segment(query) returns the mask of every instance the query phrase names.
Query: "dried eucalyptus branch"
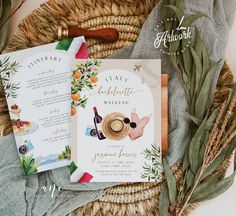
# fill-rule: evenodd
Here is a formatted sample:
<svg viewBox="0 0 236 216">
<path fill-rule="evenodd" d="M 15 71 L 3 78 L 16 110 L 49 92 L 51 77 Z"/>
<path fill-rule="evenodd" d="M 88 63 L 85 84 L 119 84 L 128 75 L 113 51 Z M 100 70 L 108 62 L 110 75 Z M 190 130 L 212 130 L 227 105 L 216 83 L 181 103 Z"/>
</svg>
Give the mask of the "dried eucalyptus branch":
<svg viewBox="0 0 236 216">
<path fill-rule="evenodd" d="M 2 28 L 10 19 L 22 6 L 26 1 L 27 0 L 21 0 L 21 2 L 17 8 L 13 11 L 12 11 L 8 17 L 4 20 L 3 21 L 1 20 L 2 21 L 0 27 L 0 31 Z M 11 3 L 12 7 L 13 5 L 12 4 L 12 0 Z"/>
<path fill-rule="evenodd" d="M 236 135 L 236 126 L 234 121 L 232 122 L 231 123 L 230 118 L 232 115 L 232 111 L 236 106 L 236 94 L 235 92 L 228 108 L 226 106 L 227 101 L 226 101 L 222 104 L 220 112 L 219 112 L 216 120 L 210 135 L 209 136 L 205 151 L 203 164 L 202 165 L 197 173 L 194 183 L 187 195 L 185 199 L 185 201 L 178 213 L 177 216 L 181 216 L 183 212 L 189 203 L 189 202 L 192 198 L 197 188 L 198 187 L 204 173 L 207 169 L 216 159 L 228 145 L 233 139 Z M 230 187 L 235 175 L 235 173 L 228 179 L 230 179 L 229 183 Z M 217 129 L 219 128 L 220 121 L 223 117 L 223 121 L 221 125 L 221 130 Z M 224 131 L 227 127 L 228 125 L 228 131 L 224 132 Z M 221 193 L 225 191 L 226 190 L 222 188 L 222 189 Z M 196 200 L 196 194 L 194 199 Z M 225 111 L 227 113 L 224 115 Z M 226 140 L 225 142 L 220 142 L 223 141 Z M 233 133 L 230 132 L 233 131 Z M 225 188 L 228 189 L 228 187 Z M 220 144 L 222 143 L 223 145 Z"/>
<path fill-rule="evenodd" d="M 231 92 L 227 101 L 224 102 L 221 107 L 216 109 L 209 115 L 211 105 L 209 102 L 209 98 L 211 90 L 211 83 L 219 63 L 211 63 L 206 46 L 199 33 L 196 28 L 195 41 L 185 52 L 180 52 L 188 41 L 174 42 L 169 44 L 171 53 L 175 52 L 180 54 L 170 56 L 171 60 L 181 77 L 188 98 L 189 108 L 187 115 L 191 121 L 190 128 L 190 142 L 186 149 L 186 152 L 183 161 L 183 177 L 181 180 L 181 185 L 177 187 L 177 183 L 164 159 L 164 168 L 167 180 L 167 184 L 164 187 L 160 197 L 160 203 L 166 204 L 160 207 L 160 216 L 181 216 L 189 204 L 197 202 L 204 201 L 214 198 L 228 189 L 232 184 L 235 176 L 235 172 L 227 178 L 222 179 L 222 175 L 216 174 L 218 169 L 221 165 L 232 153 L 236 147 L 236 122 L 232 114 L 233 110 L 236 106 L 236 98 L 235 87 Z M 170 9 L 174 12 L 179 21 L 184 15 L 183 5 L 183 0 L 169 0 L 167 4 Z M 205 15 L 198 13 L 184 19 L 183 25 L 189 26 L 197 19 Z M 166 30 L 174 29 L 179 24 L 173 21 L 172 25 L 166 26 Z M 169 208 L 165 207 L 169 203 Z M 236 166 L 236 158 L 235 160 L 235 168 Z"/>
<path fill-rule="evenodd" d="M 12 8 L 14 8 L 17 4 L 19 0 L 0 0 L 0 39 L 1 37 L 0 44 L 0 52 L 4 49 L 8 36 L 8 26 L 7 24 L 9 20 L 21 7 L 25 2 L 27 0 L 21 0 L 21 2 L 19 6 L 11 13 L 10 12 Z"/>
<path fill-rule="evenodd" d="M 236 93 L 233 97 L 223 121 L 220 131 L 219 128 L 218 122 L 223 116 L 223 112 L 225 111 L 224 107 L 226 106 L 226 100 L 224 103 L 221 108 L 221 110 L 218 115 L 216 122 L 213 128 L 210 136 L 208 140 L 205 157 L 204 158 L 204 166 L 208 166 L 211 162 L 215 160 L 215 159 L 222 151 L 232 140 L 235 137 L 236 133 L 235 121 L 231 122 L 230 121 L 230 119 L 233 113 L 232 111 L 236 106 Z M 229 123 L 230 123 L 230 125 L 228 131 L 226 128 Z M 216 139 L 211 138 L 217 134 Z"/>
</svg>

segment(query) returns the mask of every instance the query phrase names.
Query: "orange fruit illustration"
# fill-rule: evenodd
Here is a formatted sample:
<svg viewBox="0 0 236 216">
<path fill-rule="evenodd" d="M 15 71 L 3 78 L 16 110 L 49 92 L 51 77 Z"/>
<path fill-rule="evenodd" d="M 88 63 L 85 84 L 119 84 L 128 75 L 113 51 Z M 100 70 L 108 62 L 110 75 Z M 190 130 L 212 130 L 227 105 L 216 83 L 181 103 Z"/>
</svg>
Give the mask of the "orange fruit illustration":
<svg viewBox="0 0 236 216">
<path fill-rule="evenodd" d="M 80 79 L 81 77 L 81 73 L 79 72 L 77 72 L 73 74 L 73 77 L 77 79 Z"/>
<path fill-rule="evenodd" d="M 77 112 L 75 108 L 73 106 L 71 109 L 71 116 L 74 116 L 76 113 Z"/>
<path fill-rule="evenodd" d="M 90 79 L 92 83 L 96 83 L 98 80 L 99 79 L 95 76 L 93 77 L 90 78 Z"/>
<path fill-rule="evenodd" d="M 74 101 L 76 101 L 80 100 L 80 94 L 79 93 L 75 93 L 71 95 L 71 99 Z"/>
</svg>

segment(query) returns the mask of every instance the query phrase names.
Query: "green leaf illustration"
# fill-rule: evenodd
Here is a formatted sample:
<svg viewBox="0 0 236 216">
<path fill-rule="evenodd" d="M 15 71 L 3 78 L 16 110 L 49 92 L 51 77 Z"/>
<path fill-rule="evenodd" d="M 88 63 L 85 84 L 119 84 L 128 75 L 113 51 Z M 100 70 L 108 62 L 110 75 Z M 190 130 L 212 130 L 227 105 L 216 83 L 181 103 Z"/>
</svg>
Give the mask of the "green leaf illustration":
<svg viewBox="0 0 236 216">
<path fill-rule="evenodd" d="M 34 156 L 24 156 L 26 155 L 20 157 L 20 162 L 23 172 L 24 175 L 27 176 L 31 174 L 33 174 L 37 172 L 38 171 L 37 169 L 37 165 L 36 167 L 35 161 L 33 157 Z"/>
<path fill-rule="evenodd" d="M 78 62 L 75 68 L 72 72 L 71 87 L 71 93 L 74 94 L 80 93 L 84 90 L 93 90 L 93 89 L 96 85 L 97 78 L 98 72 L 97 72 L 102 62 L 95 59 L 93 60 L 88 60 L 85 62 Z M 72 99 L 71 106 L 73 108 L 80 107 L 85 108 L 87 103 L 88 99 L 87 95 L 83 95 L 78 101 L 73 101 Z"/>
<path fill-rule="evenodd" d="M 152 144 L 151 149 L 145 149 L 143 152 L 144 156 L 147 160 L 144 165 L 143 167 L 143 171 L 141 175 L 141 178 L 146 179 L 148 179 L 148 181 L 153 181 L 160 182 L 162 177 L 162 172 L 163 170 L 161 162 L 161 155 L 159 147 L 158 149 L 154 144 L 153 146 Z"/>
<path fill-rule="evenodd" d="M 3 85 L 6 97 L 8 98 L 10 97 L 15 98 L 18 96 L 17 92 L 20 88 L 20 84 L 19 82 L 17 83 L 14 82 L 12 77 L 17 73 L 20 67 L 20 64 L 16 62 L 12 62 L 10 61 L 10 57 L 3 57 L 5 58 L 0 61 L 0 73 L 2 80 Z"/>
</svg>

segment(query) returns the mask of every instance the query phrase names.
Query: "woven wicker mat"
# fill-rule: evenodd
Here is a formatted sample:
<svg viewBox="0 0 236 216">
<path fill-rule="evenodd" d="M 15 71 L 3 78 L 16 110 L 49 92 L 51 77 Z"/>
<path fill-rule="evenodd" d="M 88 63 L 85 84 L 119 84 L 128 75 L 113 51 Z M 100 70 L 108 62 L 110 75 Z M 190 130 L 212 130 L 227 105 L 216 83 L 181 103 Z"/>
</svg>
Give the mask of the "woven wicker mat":
<svg viewBox="0 0 236 216">
<path fill-rule="evenodd" d="M 130 0 L 50 0 L 44 5 L 43 5 L 24 20 L 20 24 L 18 33 L 9 39 L 5 52 L 17 50 L 52 42 L 56 40 L 57 29 L 60 24 L 64 27 L 73 26 L 78 26 L 91 29 L 103 27 L 113 27 L 120 31 L 120 39 L 116 43 L 110 44 L 106 44 L 93 40 L 87 40 L 91 58 L 104 58 L 115 51 L 136 41 L 139 32 L 148 14 L 151 10 L 158 0 L 146 0 L 142 1 Z M 81 215 L 82 216 L 106 216 L 117 215 L 121 216 L 158 215 L 158 201 L 161 184 L 151 183 L 129 183 L 109 188 L 102 199 L 92 202 L 72 212 L 71 216 Z M 227 95 L 233 83 L 233 76 L 228 66 L 225 64 L 218 83 L 213 106 L 215 107 L 219 106 Z M 9 134 L 12 130 L 9 124 L 8 112 L 1 84 L 0 86 L 0 129 L 1 135 Z M 176 178 L 181 180 L 181 174 L 180 163 L 173 168 Z M 226 161 L 218 171 L 224 173 L 230 161 Z M 183 215 L 189 215 L 189 212 L 197 206 L 197 204 L 188 207 Z"/>
</svg>

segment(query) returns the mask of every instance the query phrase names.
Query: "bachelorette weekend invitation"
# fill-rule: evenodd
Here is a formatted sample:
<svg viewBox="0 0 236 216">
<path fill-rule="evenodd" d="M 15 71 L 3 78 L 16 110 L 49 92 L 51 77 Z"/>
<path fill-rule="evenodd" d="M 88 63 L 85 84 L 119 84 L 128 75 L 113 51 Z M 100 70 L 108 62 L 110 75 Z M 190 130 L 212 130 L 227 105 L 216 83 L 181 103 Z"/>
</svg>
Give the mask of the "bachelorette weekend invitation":
<svg viewBox="0 0 236 216">
<path fill-rule="evenodd" d="M 76 60 L 73 66 L 71 86 L 71 107 L 72 123 L 71 122 L 72 144 L 71 182 L 157 182 L 161 181 L 162 172 L 161 157 L 161 60 L 128 60 L 124 59 L 118 60 L 109 59 L 109 60 L 92 59 L 90 60 Z"/>
<path fill-rule="evenodd" d="M 6 54 L 0 56 L 1 66 L 0 70 L 2 81 L 6 96 L 12 124 L 20 160 L 24 175 L 27 175 L 69 165 L 71 153 L 70 142 L 70 87 L 71 63 L 74 56 L 87 57 L 87 53 L 84 37 L 72 39 L 50 44 Z"/>
</svg>

